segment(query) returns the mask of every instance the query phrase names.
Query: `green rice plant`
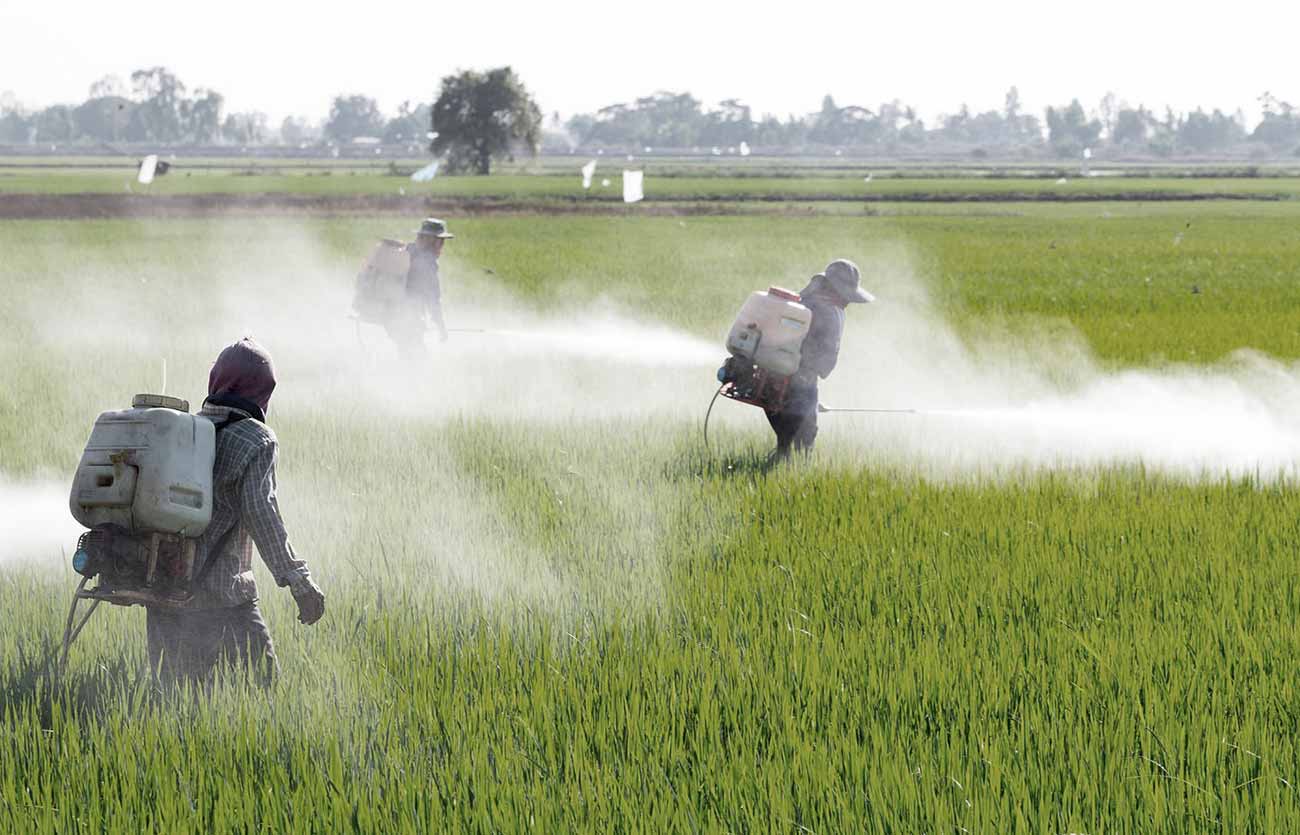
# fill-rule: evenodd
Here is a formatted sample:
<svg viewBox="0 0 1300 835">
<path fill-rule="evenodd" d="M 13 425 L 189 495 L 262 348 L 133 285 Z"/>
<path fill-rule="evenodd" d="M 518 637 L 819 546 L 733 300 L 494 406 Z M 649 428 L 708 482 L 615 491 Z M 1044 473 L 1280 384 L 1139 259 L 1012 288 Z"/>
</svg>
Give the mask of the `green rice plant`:
<svg viewBox="0 0 1300 835">
<path fill-rule="evenodd" d="M 766 468 L 762 416 L 736 405 L 712 451 L 698 436 L 709 374 L 588 356 L 559 358 L 444 352 L 420 368 L 393 367 L 377 334 L 355 348 L 345 317 L 350 278 L 374 238 L 406 229 L 394 217 L 1 222 L 0 475 L 13 486 L 67 480 L 94 415 L 155 384 L 165 355 L 171 391 L 198 401 L 212 355 L 248 321 L 284 327 L 260 335 L 278 352 L 282 380 L 269 420 L 281 439 L 280 498 L 293 537 L 329 596 L 327 617 L 311 630 L 295 624 L 291 600 L 258 571 L 284 678 L 266 693 L 230 674 L 203 692 L 156 693 L 145 670 L 143 611 L 118 608 L 95 615 L 61 679 L 52 674 L 52 652 L 76 575 L 50 545 L 0 566 L 0 832 L 256 831 L 1003 832 L 1290 831 L 1296 829 L 1297 582 L 1292 544 L 1300 538 L 1300 501 L 1285 479 L 1169 477 L 1137 465 L 933 478 L 829 421 L 817 454 L 790 467 Z M 962 340 L 1058 327 L 1077 335 L 1107 368 L 1214 361 L 1247 346 L 1293 361 L 1300 297 L 1289 272 L 1300 249 L 1290 208 L 1213 204 L 1188 210 L 1128 207 L 983 216 L 631 218 L 457 217 L 443 268 L 449 320 L 494 327 L 509 312 L 552 326 L 594 306 L 715 343 L 744 292 L 773 283 L 794 286 L 834 254 L 858 257 L 882 305 L 850 314 L 850 337 L 919 285 Z"/>
</svg>

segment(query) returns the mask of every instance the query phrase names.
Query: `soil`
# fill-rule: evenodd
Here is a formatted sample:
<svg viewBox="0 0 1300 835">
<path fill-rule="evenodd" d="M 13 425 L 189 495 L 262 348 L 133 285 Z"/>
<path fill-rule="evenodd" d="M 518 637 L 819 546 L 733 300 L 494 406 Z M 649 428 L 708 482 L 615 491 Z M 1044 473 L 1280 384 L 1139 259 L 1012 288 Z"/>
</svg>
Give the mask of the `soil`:
<svg viewBox="0 0 1300 835">
<path fill-rule="evenodd" d="M 1212 200 L 1281 200 L 1283 196 L 1210 193 L 1136 192 L 1117 194 L 1062 194 L 1029 192 L 1025 193 L 920 193 L 846 197 L 821 195 L 740 197 L 732 196 L 703 197 L 687 201 L 648 201 L 631 206 L 614 201 L 542 199 L 457 198 L 445 199 L 375 195 L 227 194 L 185 195 L 57 194 L 0 194 L 0 219 L 107 219 L 114 218 L 203 217 L 217 215 L 308 215 L 445 214 L 463 217 L 506 214 L 687 216 L 759 213 L 808 215 L 817 213 L 811 202 L 858 203 L 954 203 L 1075 202 L 1181 202 Z"/>
</svg>

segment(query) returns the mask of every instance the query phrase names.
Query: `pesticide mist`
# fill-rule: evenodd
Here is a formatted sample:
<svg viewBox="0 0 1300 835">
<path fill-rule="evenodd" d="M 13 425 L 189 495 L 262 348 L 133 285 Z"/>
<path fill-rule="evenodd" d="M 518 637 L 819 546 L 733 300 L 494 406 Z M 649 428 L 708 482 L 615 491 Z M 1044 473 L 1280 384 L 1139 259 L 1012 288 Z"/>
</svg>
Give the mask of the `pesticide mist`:
<svg viewBox="0 0 1300 835">
<path fill-rule="evenodd" d="M 70 473 L 95 413 L 126 406 L 132 394 L 164 387 L 198 407 L 215 352 L 241 335 L 252 334 L 273 351 L 281 380 L 271 408 L 271 424 L 285 430 L 286 474 L 312 472 L 311 484 L 295 488 L 324 532 L 343 538 L 362 498 L 371 511 L 401 519 L 385 546 L 421 554 L 424 540 L 442 543 L 429 557 L 447 575 L 488 595 L 563 596 L 573 585 L 562 571 L 535 572 L 525 581 L 518 566 L 539 564 L 538 549 L 525 539 L 510 543 L 494 514 L 499 451 L 479 439 L 494 426 L 561 433 L 563 447 L 536 460 L 583 474 L 541 478 L 537 488 L 555 497 L 575 488 L 602 501 L 638 539 L 610 553 L 611 566 L 633 552 L 653 554 L 662 547 L 665 521 L 622 470 L 582 466 L 586 439 L 613 436 L 635 453 L 629 429 L 696 440 L 724 350 L 721 337 L 745 293 L 716 293 L 716 332 L 656 320 L 631 305 L 595 266 L 565 277 L 581 287 L 609 287 L 545 307 L 521 299 L 516 285 L 448 255 L 444 278 L 449 341 L 427 334 L 428 356 L 403 360 L 381 328 L 349 320 L 353 277 L 366 255 L 366 243 L 337 247 L 312 223 L 287 221 L 189 224 L 201 234 L 157 257 L 158 231 L 149 222 L 121 227 L 110 257 L 71 265 L 57 239 L 23 254 L 48 290 L 18 298 L 19 335 L 46 370 L 17 379 L 13 398 L 51 403 L 49 422 L 21 425 L 18 466 L 0 461 L 7 499 L 2 559 L 18 553 L 55 555 L 73 544 L 79 529 L 68 517 L 66 484 L 32 473 Z M 856 258 L 877 304 L 851 307 L 839 367 L 821 387 L 821 401 L 831 408 L 911 409 L 918 414 L 823 414 L 819 462 L 887 467 L 941 479 L 982 479 L 1038 470 L 1134 466 L 1191 480 L 1253 475 L 1270 481 L 1293 475 L 1300 452 L 1300 369 L 1245 351 L 1213 366 L 1110 369 L 1094 359 L 1082 336 L 1060 321 L 981 322 L 978 330 L 954 327 L 932 303 L 917 252 L 889 238 L 835 241 L 828 254 Z M 771 436 L 759 410 L 725 401 L 715 411 L 714 454 L 767 447 Z M 727 284 L 758 290 L 772 282 L 793 286 L 819 265 L 800 254 L 765 274 L 726 275 Z M 456 426 L 486 453 L 468 458 L 438 443 Z M 339 444 L 357 448 L 357 464 L 331 471 Z M 610 570 L 611 584 L 627 583 L 627 574 Z M 435 478 L 420 458 L 439 461 Z"/>
<path fill-rule="evenodd" d="M 50 563 L 73 551 L 77 540 L 83 530 L 72 518 L 68 508 L 68 484 L 51 480 L 14 482 L 6 480 L 0 472 L 0 507 L 4 507 L 4 513 L 0 515 L 0 564 L 12 563 L 20 561 Z"/>
<path fill-rule="evenodd" d="M 899 246 L 863 263 L 864 283 L 879 291 L 879 303 L 851 309 L 839 368 L 821 388 L 826 406 L 916 409 L 918 414 L 826 414 L 821 419 L 826 435 L 866 447 L 874 457 L 942 477 L 1004 475 L 1023 470 L 1132 465 L 1186 479 L 1256 476 L 1268 480 L 1293 477 L 1300 459 L 1300 367 L 1242 350 L 1217 365 L 1108 369 L 1094 359 L 1082 337 L 1059 321 L 1012 327 L 993 322 L 976 334 L 959 333 L 936 312 L 906 250 Z"/>
</svg>

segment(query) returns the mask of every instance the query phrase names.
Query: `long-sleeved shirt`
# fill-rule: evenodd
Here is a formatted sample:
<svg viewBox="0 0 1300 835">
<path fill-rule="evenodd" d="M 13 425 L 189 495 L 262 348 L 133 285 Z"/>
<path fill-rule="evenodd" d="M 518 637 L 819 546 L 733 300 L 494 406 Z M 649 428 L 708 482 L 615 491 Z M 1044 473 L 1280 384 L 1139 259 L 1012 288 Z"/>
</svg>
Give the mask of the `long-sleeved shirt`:
<svg viewBox="0 0 1300 835">
<path fill-rule="evenodd" d="M 813 314 L 808 333 L 802 344 L 800 365 L 793 377 L 780 412 L 802 414 L 816 412 L 818 403 L 818 378 L 825 378 L 833 371 L 837 363 L 845 321 L 845 312 L 842 306 L 816 292 L 806 288 L 800 300 Z"/>
<path fill-rule="evenodd" d="M 240 605 L 258 599 L 252 566 L 253 543 L 279 587 L 288 587 L 295 595 L 314 586 L 307 564 L 298 558 L 290 544 L 277 502 L 275 468 L 279 444 L 270 427 L 236 409 L 206 404 L 198 414 L 219 425 L 233 413 L 245 415 L 243 419 L 225 426 L 217 432 L 214 472 L 214 502 L 212 520 L 196 546 L 194 608 L 220 608 Z"/>
<path fill-rule="evenodd" d="M 445 335 L 445 327 L 441 306 L 441 292 L 438 260 L 431 250 L 415 245 L 410 246 L 410 262 L 406 282 L 406 290 L 408 297 L 416 303 L 418 313 L 422 316 L 427 313 L 437 329 Z"/>
<path fill-rule="evenodd" d="M 417 246 L 410 246 L 410 264 L 407 275 L 406 284 L 407 295 L 419 303 L 421 312 L 434 312 L 439 310 L 441 294 L 438 261 L 430 250 Z"/>
<path fill-rule="evenodd" d="M 801 362 L 795 377 L 799 382 L 815 386 L 818 377 L 825 379 L 834 369 L 837 363 L 845 322 L 845 312 L 842 306 L 836 304 L 817 294 L 810 294 L 801 301 L 812 313 L 812 321 L 801 348 Z"/>
</svg>

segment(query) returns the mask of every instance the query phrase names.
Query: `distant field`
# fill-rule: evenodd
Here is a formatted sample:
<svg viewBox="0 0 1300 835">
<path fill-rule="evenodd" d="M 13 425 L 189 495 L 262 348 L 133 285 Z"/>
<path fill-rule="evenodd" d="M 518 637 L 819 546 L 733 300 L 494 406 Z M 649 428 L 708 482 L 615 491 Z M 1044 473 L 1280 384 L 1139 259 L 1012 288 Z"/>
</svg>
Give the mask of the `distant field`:
<svg viewBox="0 0 1300 835">
<path fill-rule="evenodd" d="M 952 178 L 865 177 L 869 169 L 850 175 L 807 177 L 770 176 L 657 176 L 654 162 L 644 165 L 646 201 L 894 201 L 1164 199 L 1247 198 L 1252 199 L 1293 199 L 1300 195 L 1300 177 L 1066 177 L 1064 182 L 1045 177 L 1015 178 L 1009 176 Z M 576 161 L 570 174 L 514 175 L 440 177 L 429 183 L 413 183 L 407 176 L 354 169 L 299 170 L 293 173 L 268 173 L 223 169 L 187 169 L 182 166 L 146 187 L 135 182 L 133 170 L 0 168 L 0 194 L 113 194 L 138 193 L 155 195 L 258 194 L 346 195 L 519 200 L 621 201 L 621 166 L 598 169 L 592 189 L 583 191 Z"/>
<path fill-rule="evenodd" d="M 419 195 L 533 198 L 524 216 L 455 215 L 443 269 L 448 322 L 460 331 L 424 365 L 401 365 L 377 328 L 355 329 L 347 318 L 352 276 L 378 236 L 410 237 L 421 213 L 317 217 L 305 212 L 228 217 L 0 221 L 0 489 L 42 485 L 52 496 L 34 543 L 0 572 L 0 832 L 470 832 L 1095 833 L 1300 831 L 1298 710 L 1300 498 L 1294 480 L 1247 472 L 1167 472 L 1133 454 L 1094 467 L 1063 460 L 1020 470 L 944 423 L 913 416 L 828 416 L 813 459 L 770 471 L 761 463 L 771 440 L 758 410 L 722 403 L 711 450 L 699 432 L 726 326 L 745 293 L 774 283 L 796 288 L 832 256 L 857 258 L 879 303 L 850 310 L 840 367 L 823 386 L 823 400 L 838 405 L 965 405 L 967 374 L 1014 392 L 1025 375 L 1059 380 L 1072 398 L 1136 372 L 1213 387 L 1146 438 L 1184 455 L 1186 426 L 1241 392 L 1234 351 L 1255 349 L 1280 398 L 1291 396 L 1300 348 L 1300 201 L 880 203 L 869 217 L 849 201 L 894 186 L 951 194 L 1077 187 L 1038 180 L 655 179 L 647 187 L 662 204 L 723 196 L 722 211 L 777 195 L 837 195 L 832 203 L 777 202 L 781 216 L 547 216 L 545 202 L 577 195 L 576 176 L 446 178 Z M 50 678 L 49 654 L 74 583 L 56 521 L 66 520 L 66 483 L 94 414 L 158 384 L 166 358 L 170 392 L 198 401 L 216 348 L 250 330 L 276 351 L 281 380 L 269 419 L 283 444 L 278 487 L 292 536 L 330 597 L 327 618 L 309 631 L 295 624 L 289 596 L 258 575 L 285 676 L 270 695 L 231 681 L 187 697 L 155 695 L 144 668 L 143 612 L 114 609 L 91 620 L 62 682 Z M 158 180 L 154 194 L 274 188 L 311 194 L 392 194 L 405 181 L 380 175 L 240 176 L 197 174 Z M 123 192 L 125 173 L 0 177 L 9 193 Z M 1165 194 L 1259 186 L 1295 194 L 1296 180 L 1138 181 Z M 1107 427 L 1068 423 L 1081 445 Z"/>
</svg>

